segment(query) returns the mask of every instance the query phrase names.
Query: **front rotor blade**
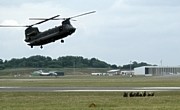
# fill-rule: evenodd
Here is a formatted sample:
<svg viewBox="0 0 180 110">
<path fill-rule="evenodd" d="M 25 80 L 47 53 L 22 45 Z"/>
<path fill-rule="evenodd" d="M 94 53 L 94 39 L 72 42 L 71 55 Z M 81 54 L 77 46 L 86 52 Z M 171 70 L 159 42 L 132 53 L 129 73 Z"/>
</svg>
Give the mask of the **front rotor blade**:
<svg viewBox="0 0 180 110">
<path fill-rule="evenodd" d="M 82 16 L 89 14 L 95 13 L 97 11 L 93 11 L 89 12 L 82 14 L 71 17 L 70 18 L 70 19 Z"/>
</svg>

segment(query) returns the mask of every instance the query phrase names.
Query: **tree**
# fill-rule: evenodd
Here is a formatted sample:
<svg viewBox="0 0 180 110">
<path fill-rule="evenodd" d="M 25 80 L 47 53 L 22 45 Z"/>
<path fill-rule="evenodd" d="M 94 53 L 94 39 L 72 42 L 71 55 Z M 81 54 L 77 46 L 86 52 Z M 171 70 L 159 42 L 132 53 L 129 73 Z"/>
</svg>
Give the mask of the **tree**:
<svg viewBox="0 0 180 110">
<path fill-rule="evenodd" d="M 3 64 L 3 60 L 1 58 L 0 60 L 0 64 Z"/>
<path fill-rule="evenodd" d="M 3 63 L 3 61 L 4 60 L 0 59 L 0 70 L 5 69 L 5 67 Z"/>
<path fill-rule="evenodd" d="M 151 65 L 143 62 L 139 63 L 135 61 L 130 64 L 124 65 L 119 67 L 116 65 L 115 64 L 111 65 L 107 63 L 96 58 L 92 58 L 90 59 L 84 58 L 80 56 L 66 56 L 60 57 L 56 59 L 52 59 L 51 57 L 47 56 L 48 57 L 37 55 L 36 56 L 32 56 L 28 58 L 21 58 L 19 59 L 13 58 L 9 61 L 5 60 L 4 63 L 2 59 L 0 59 L 0 64 L 1 68 L 6 68 L 4 67 L 11 68 L 20 68 L 24 67 L 39 68 L 75 68 L 73 67 L 80 68 L 88 68 L 86 67 L 93 68 L 107 68 L 112 67 L 110 68 L 116 69 L 121 67 L 121 69 L 130 69 L 130 65 L 132 70 L 133 69 L 136 67 L 144 66 L 148 66 Z"/>
<path fill-rule="evenodd" d="M 147 66 L 151 66 L 151 64 L 148 64 L 144 62 L 139 63 L 135 61 L 133 62 L 132 63 L 132 64 L 123 65 L 122 69 L 126 69 L 129 70 L 130 68 L 133 69 L 137 67 Z"/>
<path fill-rule="evenodd" d="M 118 68 L 117 65 L 113 64 L 112 66 L 111 64 L 111 68 L 116 69 Z"/>
<path fill-rule="evenodd" d="M 111 66 L 105 62 L 99 60 L 95 58 L 92 58 L 90 61 L 90 65 L 88 66 L 99 68 L 106 68 Z"/>
</svg>

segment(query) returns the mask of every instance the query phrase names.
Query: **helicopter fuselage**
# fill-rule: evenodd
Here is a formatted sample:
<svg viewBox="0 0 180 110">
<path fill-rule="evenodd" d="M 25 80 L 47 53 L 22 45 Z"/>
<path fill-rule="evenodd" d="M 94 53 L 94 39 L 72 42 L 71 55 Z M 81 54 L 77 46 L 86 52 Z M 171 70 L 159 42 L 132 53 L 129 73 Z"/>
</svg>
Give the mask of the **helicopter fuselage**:
<svg viewBox="0 0 180 110">
<path fill-rule="evenodd" d="M 36 27 L 31 27 L 26 29 L 25 34 L 26 38 L 25 41 L 29 43 L 27 44 L 32 47 L 30 48 L 33 48 L 33 46 L 41 46 L 42 49 L 42 45 L 49 44 L 47 43 L 55 42 L 57 40 L 61 39 L 62 44 L 65 41 L 63 40 L 62 39 L 74 33 L 76 29 L 77 28 L 75 28 L 69 23 L 66 24 L 62 24 L 64 25 L 58 26 L 56 27 L 43 32 L 39 32 L 38 28 Z"/>
</svg>

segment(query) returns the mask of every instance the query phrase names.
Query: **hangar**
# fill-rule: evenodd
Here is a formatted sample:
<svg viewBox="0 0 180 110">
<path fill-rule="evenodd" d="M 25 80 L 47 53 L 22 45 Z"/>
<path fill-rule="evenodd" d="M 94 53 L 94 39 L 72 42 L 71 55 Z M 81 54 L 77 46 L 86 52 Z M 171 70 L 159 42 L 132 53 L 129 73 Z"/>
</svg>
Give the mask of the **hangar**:
<svg viewBox="0 0 180 110">
<path fill-rule="evenodd" d="M 171 75 L 180 75 L 180 67 L 179 66 L 177 67 L 168 67 L 154 66 L 144 66 L 142 67 L 134 68 L 134 75 L 139 75 L 152 76 L 156 76 Z"/>
</svg>

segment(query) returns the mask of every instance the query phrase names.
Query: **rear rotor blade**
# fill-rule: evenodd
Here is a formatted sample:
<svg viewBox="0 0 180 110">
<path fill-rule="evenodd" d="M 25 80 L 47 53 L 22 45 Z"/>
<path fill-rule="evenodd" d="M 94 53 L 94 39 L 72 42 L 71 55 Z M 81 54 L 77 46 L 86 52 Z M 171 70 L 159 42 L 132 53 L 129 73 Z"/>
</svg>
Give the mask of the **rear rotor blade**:
<svg viewBox="0 0 180 110">
<path fill-rule="evenodd" d="M 46 19 L 44 19 L 44 20 L 34 24 L 30 25 L 31 28 L 32 26 L 40 24 L 46 22 L 55 18 L 59 17 L 61 15 L 56 15 L 56 16 Z"/>
<path fill-rule="evenodd" d="M 29 18 L 29 20 L 46 20 L 48 18 Z M 50 19 L 53 20 L 64 20 L 64 18 L 53 18 L 55 19 Z"/>
<path fill-rule="evenodd" d="M 46 18 L 29 18 L 29 20 L 44 20 L 48 18 Z M 66 20 L 68 18 L 53 18 L 55 19 L 50 19 L 53 20 Z M 78 20 L 70 19 L 73 21 L 77 21 Z"/>
<path fill-rule="evenodd" d="M 14 25 L 0 25 L 0 27 L 31 27 L 27 25 L 24 26 L 20 26 L 16 25 L 18 26 Z"/>
</svg>

